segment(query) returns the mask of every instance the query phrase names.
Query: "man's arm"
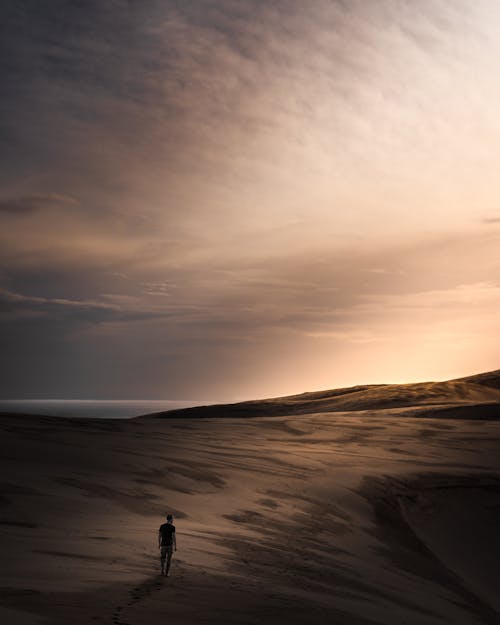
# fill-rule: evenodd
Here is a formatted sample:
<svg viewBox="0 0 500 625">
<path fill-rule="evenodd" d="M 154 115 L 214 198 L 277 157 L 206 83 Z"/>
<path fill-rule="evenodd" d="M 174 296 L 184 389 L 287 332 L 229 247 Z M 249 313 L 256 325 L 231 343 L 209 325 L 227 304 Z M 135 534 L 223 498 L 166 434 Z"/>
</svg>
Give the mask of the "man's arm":
<svg viewBox="0 0 500 625">
<path fill-rule="evenodd" d="M 161 545 L 161 532 L 158 532 L 158 546 L 160 549 Z"/>
<path fill-rule="evenodd" d="M 176 537 L 176 533 L 174 530 L 173 535 L 173 546 L 175 551 L 177 550 Z"/>
</svg>

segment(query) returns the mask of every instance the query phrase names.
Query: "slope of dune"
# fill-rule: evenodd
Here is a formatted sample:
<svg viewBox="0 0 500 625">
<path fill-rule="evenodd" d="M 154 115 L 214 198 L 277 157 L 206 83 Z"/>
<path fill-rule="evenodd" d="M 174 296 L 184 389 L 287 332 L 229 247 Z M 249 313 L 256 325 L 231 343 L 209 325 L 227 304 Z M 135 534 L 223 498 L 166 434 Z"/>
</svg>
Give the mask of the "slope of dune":
<svg viewBox="0 0 500 625">
<path fill-rule="evenodd" d="M 158 413 L 148 416 L 161 417 L 247 417 L 318 413 L 323 412 L 352 411 L 387 409 L 407 407 L 459 406 L 463 405 L 500 404 L 500 372 L 493 372 L 467 378 L 442 382 L 434 382 L 406 384 L 368 385 L 340 389 L 321 391 L 290 396 L 229 404 L 203 406 Z"/>
<path fill-rule="evenodd" d="M 409 417 L 395 409 L 375 411 L 367 421 L 364 413 L 349 412 L 246 419 L 187 419 L 111 421 L 8 416 L 0 417 L 1 523 L 0 616 L 7 624 L 84 625 L 93 622 L 120 625 L 148 625 L 166 620 L 190 625 L 267 623 L 271 625 L 306 625 L 336 622 L 342 625 L 443 625 L 496 624 L 495 569 L 499 549 L 500 423 Z M 179 541 L 171 578 L 158 576 L 157 528 L 168 511 L 175 514 Z M 459 549 L 466 537 L 476 548 Z M 476 516 L 466 512 L 470 504 L 482 512 Z"/>
<path fill-rule="evenodd" d="M 496 371 L 487 372 L 466 377 L 458 379 L 457 381 L 482 385 L 496 389 L 500 389 L 500 370 L 494 370 Z"/>
</svg>

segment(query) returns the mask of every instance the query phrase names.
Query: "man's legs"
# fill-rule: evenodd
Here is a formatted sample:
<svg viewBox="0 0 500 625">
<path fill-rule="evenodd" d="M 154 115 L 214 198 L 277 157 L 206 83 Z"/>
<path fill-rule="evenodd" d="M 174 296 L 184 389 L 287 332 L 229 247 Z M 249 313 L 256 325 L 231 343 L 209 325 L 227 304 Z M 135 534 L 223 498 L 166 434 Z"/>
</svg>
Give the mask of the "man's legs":
<svg viewBox="0 0 500 625">
<path fill-rule="evenodd" d="M 161 548 L 161 556 L 160 560 L 161 564 L 161 575 L 163 575 L 165 571 L 165 561 L 166 557 L 167 547 L 163 546 Z"/>
<path fill-rule="evenodd" d="M 167 557 L 166 570 L 166 574 L 168 577 L 170 568 L 171 562 L 173 549 L 171 544 L 170 546 L 167 547 Z"/>
</svg>

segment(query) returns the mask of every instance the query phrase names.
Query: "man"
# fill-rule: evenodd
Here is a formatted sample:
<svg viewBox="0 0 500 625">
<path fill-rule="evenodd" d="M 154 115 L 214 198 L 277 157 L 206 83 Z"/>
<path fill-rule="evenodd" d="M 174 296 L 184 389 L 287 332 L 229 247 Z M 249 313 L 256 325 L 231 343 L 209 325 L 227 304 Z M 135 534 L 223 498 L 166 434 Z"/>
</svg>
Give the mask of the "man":
<svg viewBox="0 0 500 625">
<path fill-rule="evenodd" d="M 169 572 L 171 563 L 173 548 L 176 552 L 176 540 L 175 527 L 173 524 L 173 515 L 169 513 L 166 517 L 167 522 L 160 526 L 158 536 L 158 544 L 161 555 L 161 575 L 169 576 Z"/>
</svg>

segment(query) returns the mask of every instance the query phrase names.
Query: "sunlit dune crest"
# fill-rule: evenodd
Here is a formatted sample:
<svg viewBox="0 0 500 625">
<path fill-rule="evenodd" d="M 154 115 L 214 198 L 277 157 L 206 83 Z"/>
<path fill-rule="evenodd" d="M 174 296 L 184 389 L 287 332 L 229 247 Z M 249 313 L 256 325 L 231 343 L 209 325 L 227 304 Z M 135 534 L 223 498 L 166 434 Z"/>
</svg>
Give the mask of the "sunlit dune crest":
<svg viewBox="0 0 500 625">
<path fill-rule="evenodd" d="M 155 417 L 231 417 L 242 416 L 255 417 L 262 416 L 373 410 L 408 407 L 413 407 L 419 411 L 419 416 L 433 413 L 432 409 L 440 408 L 493 406 L 488 412 L 482 408 L 478 408 L 482 415 L 491 414 L 500 417 L 500 409 L 495 402 L 500 403 L 500 370 L 492 372 L 444 382 L 434 382 L 410 384 L 388 384 L 356 386 L 348 388 L 304 393 L 299 395 L 231 404 L 196 407 L 159 413 Z"/>
</svg>

